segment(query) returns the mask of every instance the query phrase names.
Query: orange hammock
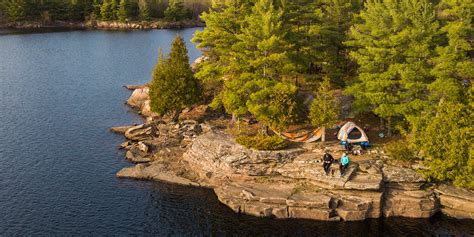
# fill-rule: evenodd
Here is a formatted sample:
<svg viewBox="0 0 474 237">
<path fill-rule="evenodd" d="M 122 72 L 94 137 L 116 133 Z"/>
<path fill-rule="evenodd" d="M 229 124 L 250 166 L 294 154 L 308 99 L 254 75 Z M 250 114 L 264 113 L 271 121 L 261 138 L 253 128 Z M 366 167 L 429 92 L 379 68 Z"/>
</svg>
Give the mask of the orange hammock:
<svg viewBox="0 0 474 237">
<path fill-rule="evenodd" d="M 273 130 L 275 133 L 284 139 L 288 141 L 295 142 L 302 142 L 307 143 L 316 141 L 320 139 L 322 135 L 322 130 L 321 128 L 317 128 L 313 130 L 308 130 L 294 133 L 286 132 L 278 132 Z"/>
</svg>

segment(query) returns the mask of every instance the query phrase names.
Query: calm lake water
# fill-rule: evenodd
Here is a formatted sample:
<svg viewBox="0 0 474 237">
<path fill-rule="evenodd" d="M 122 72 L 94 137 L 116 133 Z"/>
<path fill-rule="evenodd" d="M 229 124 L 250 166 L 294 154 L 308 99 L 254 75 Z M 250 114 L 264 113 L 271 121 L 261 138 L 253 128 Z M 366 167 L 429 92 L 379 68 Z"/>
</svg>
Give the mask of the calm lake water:
<svg viewBox="0 0 474 237">
<path fill-rule="evenodd" d="M 313 236 L 387 236 L 474 235 L 474 222 L 453 220 L 441 217 L 424 220 L 396 219 L 378 220 L 350 223 L 331 223 L 302 220 L 283 220 L 263 219 L 236 214 L 218 201 L 212 190 L 177 186 L 163 183 L 117 179 L 114 174 L 122 168 L 130 165 L 124 158 L 123 152 L 118 150 L 118 145 L 124 140 L 122 136 L 110 133 L 108 129 L 112 126 L 138 123 L 142 120 L 123 104 L 131 92 L 121 87 L 127 84 L 141 84 L 150 80 L 151 71 L 156 61 L 158 48 L 168 52 L 170 43 L 176 34 L 181 34 L 187 41 L 191 61 L 201 55 L 189 41 L 196 29 L 116 32 L 100 31 L 78 31 L 26 34 L 9 34 L 5 31 L 0 32 L 0 73 L 0 236 L 23 235 L 137 235 L 150 234 L 164 236 L 219 236 L 223 235 L 272 236 L 306 235 Z"/>
</svg>

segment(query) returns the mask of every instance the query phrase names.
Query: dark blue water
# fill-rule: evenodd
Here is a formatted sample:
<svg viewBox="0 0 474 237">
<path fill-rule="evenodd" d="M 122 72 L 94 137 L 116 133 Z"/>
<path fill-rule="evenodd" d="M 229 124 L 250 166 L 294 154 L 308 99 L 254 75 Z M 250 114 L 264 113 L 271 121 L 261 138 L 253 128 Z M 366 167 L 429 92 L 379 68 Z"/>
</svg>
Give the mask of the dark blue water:
<svg viewBox="0 0 474 237">
<path fill-rule="evenodd" d="M 0 36 L 0 236 L 21 235 L 136 235 L 151 234 L 163 236 L 208 236 L 235 235 L 258 236 L 267 235 L 354 236 L 441 235 L 445 234 L 470 235 L 474 234 L 474 222 L 451 220 L 441 217 L 425 220 L 391 219 L 349 223 L 331 223 L 301 220 L 281 220 L 263 219 L 236 214 L 219 202 L 211 190 L 151 182 L 116 179 L 115 172 L 130 164 L 123 160 L 124 154 L 117 149 L 123 138 L 108 131 L 108 127 L 141 122 L 141 118 L 134 114 L 123 103 L 131 93 L 121 86 L 128 84 L 141 84 L 149 81 L 151 71 L 156 61 L 158 47 L 168 52 L 170 43 L 178 32 L 187 40 L 191 60 L 201 55 L 189 41 L 196 28 L 181 31 L 165 30 L 121 32 L 93 31 L 80 31 L 27 34 L 7 34 Z"/>
</svg>

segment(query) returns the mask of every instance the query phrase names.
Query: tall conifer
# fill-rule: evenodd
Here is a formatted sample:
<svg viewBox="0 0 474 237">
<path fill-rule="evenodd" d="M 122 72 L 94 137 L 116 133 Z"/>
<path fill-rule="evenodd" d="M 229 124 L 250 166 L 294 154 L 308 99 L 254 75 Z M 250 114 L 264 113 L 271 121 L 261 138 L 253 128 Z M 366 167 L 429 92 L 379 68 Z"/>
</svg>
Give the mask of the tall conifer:
<svg viewBox="0 0 474 237">
<path fill-rule="evenodd" d="M 349 54 L 358 63 L 360 72 L 357 82 L 350 86 L 347 91 L 356 96 L 356 104 L 359 108 L 371 110 L 380 117 L 387 119 L 388 123 L 387 127 L 389 136 L 391 132 L 391 121 L 393 117 L 400 116 L 409 117 L 418 115 L 419 111 L 427 106 L 427 87 L 432 80 L 430 73 L 430 60 L 433 55 L 434 37 L 437 33 L 438 25 L 436 21 L 432 4 L 426 0 L 368 0 L 365 4 L 365 8 L 360 14 L 361 22 L 351 27 L 351 34 L 352 40 L 347 43 L 357 48 Z"/>
<path fill-rule="evenodd" d="M 153 78 L 150 86 L 151 110 L 161 115 L 170 114 L 176 120 L 181 110 L 197 102 L 200 98 L 199 87 L 191 69 L 189 63 L 186 46 L 183 39 L 178 35 L 173 42 L 171 47 L 171 51 L 168 58 L 166 59 L 160 54 L 158 62 L 153 72 Z"/>
</svg>

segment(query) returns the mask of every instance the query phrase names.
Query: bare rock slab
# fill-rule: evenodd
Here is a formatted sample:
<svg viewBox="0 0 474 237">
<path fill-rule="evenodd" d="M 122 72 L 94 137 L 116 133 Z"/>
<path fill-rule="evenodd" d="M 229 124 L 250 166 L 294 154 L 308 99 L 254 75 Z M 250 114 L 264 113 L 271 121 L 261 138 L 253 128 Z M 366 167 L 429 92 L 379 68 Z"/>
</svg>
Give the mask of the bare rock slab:
<svg viewBox="0 0 474 237">
<path fill-rule="evenodd" d="M 443 184 L 443 185 L 438 186 L 435 190 L 438 194 L 440 198 L 441 210 L 446 215 L 460 219 L 474 219 L 474 192 L 470 191 L 466 189 L 458 188 L 452 185 Z"/>
</svg>

